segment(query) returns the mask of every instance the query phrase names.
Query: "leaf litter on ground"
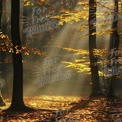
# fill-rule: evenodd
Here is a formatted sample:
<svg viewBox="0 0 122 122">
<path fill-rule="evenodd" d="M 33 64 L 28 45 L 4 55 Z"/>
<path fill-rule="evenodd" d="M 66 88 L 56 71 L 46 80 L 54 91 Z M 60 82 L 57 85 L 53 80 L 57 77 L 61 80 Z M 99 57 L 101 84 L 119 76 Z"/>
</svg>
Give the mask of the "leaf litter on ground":
<svg viewBox="0 0 122 122">
<path fill-rule="evenodd" d="M 9 107 L 11 102 L 9 98 L 5 99 L 6 103 L 6 106 L 4 107 L 0 107 L 0 122 L 113 122 L 122 121 L 122 99 L 120 98 L 116 98 L 113 100 L 109 100 L 108 98 L 100 97 L 91 98 L 87 96 L 80 96 L 82 97 L 76 96 L 47 96 L 41 95 L 43 96 L 27 97 L 29 96 L 24 97 L 24 101 L 26 105 L 35 109 L 37 110 L 33 112 L 27 112 L 29 113 L 24 112 L 22 113 L 12 112 L 8 114 L 7 114 L 1 111 Z"/>
</svg>

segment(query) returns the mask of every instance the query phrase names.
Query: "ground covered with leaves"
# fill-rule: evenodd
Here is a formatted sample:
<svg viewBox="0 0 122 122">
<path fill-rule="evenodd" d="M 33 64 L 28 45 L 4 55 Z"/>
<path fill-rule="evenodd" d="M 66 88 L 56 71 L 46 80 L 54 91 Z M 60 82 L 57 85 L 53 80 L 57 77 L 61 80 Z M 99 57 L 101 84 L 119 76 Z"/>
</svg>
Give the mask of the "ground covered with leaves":
<svg viewBox="0 0 122 122">
<path fill-rule="evenodd" d="M 0 122 L 121 122 L 122 120 L 122 99 L 120 98 L 110 99 L 102 97 L 98 97 L 92 98 L 84 96 L 85 97 L 67 96 L 37 96 L 33 97 L 25 97 L 24 100 L 26 105 L 32 107 L 36 109 L 35 111 L 26 113 L 19 113 L 13 112 L 8 114 L 1 111 L 9 107 L 10 103 L 10 99 L 6 99 L 6 106 L 4 107 L 0 107 L 1 112 L 0 113 Z"/>
</svg>

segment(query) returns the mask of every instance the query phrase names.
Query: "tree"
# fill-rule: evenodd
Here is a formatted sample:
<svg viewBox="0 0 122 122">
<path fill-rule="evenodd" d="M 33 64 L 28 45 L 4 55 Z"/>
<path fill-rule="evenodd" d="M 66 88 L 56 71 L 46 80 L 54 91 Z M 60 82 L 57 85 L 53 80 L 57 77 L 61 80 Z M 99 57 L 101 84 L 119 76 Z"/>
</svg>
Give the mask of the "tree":
<svg viewBox="0 0 122 122">
<path fill-rule="evenodd" d="M 100 89 L 100 85 L 98 71 L 98 66 L 94 64 L 98 63 L 97 62 L 97 58 L 94 56 L 93 51 L 96 47 L 96 34 L 92 34 L 95 33 L 96 33 L 96 24 L 95 26 L 96 22 L 96 4 L 95 0 L 89 0 L 89 54 L 90 62 L 91 74 L 92 90 L 91 96 L 96 96 L 100 95 L 101 91 Z"/>
<path fill-rule="evenodd" d="M 115 20 L 119 18 L 116 16 L 118 13 L 118 1 L 116 0 L 114 1 L 115 5 L 114 13 L 117 14 L 114 16 L 114 21 L 113 21 L 112 25 L 112 29 L 108 29 L 96 32 L 96 26 L 100 27 L 110 25 L 111 27 L 111 22 L 110 22 L 106 19 L 106 15 L 109 16 L 111 14 L 110 11 L 107 11 L 101 14 L 97 13 L 98 17 L 105 18 L 106 23 L 100 22 L 101 23 L 96 23 L 96 7 L 99 5 L 103 10 L 105 6 L 108 9 L 112 9 L 110 8 L 114 6 L 110 6 L 112 5 L 108 6 L 99 4 L 96 4 L 96 0 L 89 0 L 89 5 L 86 1 L 86 3 L 82 2 L 79 2 L 79 5 L 83 5 L 85 6 L 82 10 L 78 11 L 78 10 L 75 11 L 71 10 L 73 11 L 66 10 L 66 4 L 67 0 L 63 0 L 63 4 L 65 9 L 59 16 L 55 16 L 54 18 L 58 18 L 60 20 L 59 24 L 62 25 L 69 22 L 69 23 L 78 22 L 82 19 L 87 20 L 88 17 L 89 19 L 89 34 L 86 35 L 89 35 L 89 52 L 90 64 L 91 72 L 92 90 L 92 94 L 90 94 L 94 96 L 101 94 L 101 90 L 100 85 L 98 72 L 97 59 L 94 55 L 93 52 L 94 49 L 96 49 L 96 34 L 100 35 L 105 34 L 110 34 L 112 33 L 110 44 L 110 49 L 111 49 L 115 48 L 117 51 L 119 44 L 119 36 L 117 30 L 116 31 L 117 27 L 118 20 Z M 79 31 L 84 31 L 87 27 L 87 25 L 83 24 L 81 24 L 81 29 L 80 27 Z M 108 95 L 113 94 L 112 86 L 113 82 L 111 82 L 109 93 L 110 94 Z M 88 9 L 88 5 L 90 6 L 89 9 L 89 16 L 86 12 Z M 111 79 L 115 80 L 115 76 L 112 76 Z M 119 57 L 115 57 L 116 59 Z M 103 71 L 102 74 L 104 74 Z M 108 87 L 107 91 L 109 89 Z M 63 14 L 64 11 L 64 16 Z M 72 1 L 71 2 L 72 4 Z"/>
<path fill-rule="evenodd" d="M 113 16 L 112 25 L 112 29 L 114 30 L 112 34 L 111 33 L 110 42 L 110 50 L 115 49 L 115 50 L 113 51 L 118 50 L 120 38 L 118 32 L 117 33 L 118 21 L 118 0 L 114 0 L 114 8 L 113 13 L 115 13 L 111 16 Z M 115 95 L 113 89 L 113 82 L 116 81 L 116 75 L 112 75 L 114 76 L 111 76 L 110 81 L 110 86 L 109 90 L 108 97 L 114 97 Z M 110 60 L 113 58 L 115 58 L 115 60 L 118 60 L 118 56 L 113 55 Z M 114 64 L 110 67 L 117 68 L 118 66 L 118 64 Z"/>
<path fill-rule="evenodd" d="M 0 0 L 0 35 L 2 34 L 1 27 L 2 29 L 1 25 L 2 13 L 2 0 Z M 4 106 L 5 104 L 5 103 L 2 96 L 1 89 L 1 85 L 0 87 L 0 106 Z M 0 51 L 0 55 L 2 63 L 5 63 L 3 62 L 4 58 L 4 54 L 3 51 Z M 3 64 L 0 65 L 0 70 L 1 70 L 5 69 L 3 68 Z M 1 78 L 2 78 L 4 74 L 2 70 L 1 74 Z M 1 41 L 1 40 L 0 39 L 0 41 Z"/>
<path fill-rule="evenodd" d="M 12 0 L 11 5 L 12 5 L 11 14 L 11 33 L 13 48 L 13 52 L 14 50 L 13 55 L 13 86 L 12 101 L 10 107 L 6 110 L 4 111 L 28 111 L 33 110 L 33 109 L 26 107 L 23 100 L 23 71 L 22 56 L 21 51 L 17 52 L 17 48 L 19 50 L 21 50 L 20 32 L 19 22 L 20 8 L 19 9 L 20 5 L 20 1 L 18 0 Z M 16 7 L 16 11 L 15 9 Z"/>
<path fill-rule="evenodd" d="M 98 70 L 98 66 L 96 65 L 97 63 L 97 59 L 94 55 L 93 50 L 96 49 L 97 45 L 96 47 L 96 34 L 102 33 L 102 31 L 97 33 L 96 30 L 96 7 L 97 5 L 95 0 L 89 0 L 89 3 L 85 2 L 79 2 L 78 5 L 82 5 L 82 11 L 80 10 L 75 10 L 77 11 L 73 10 L 72 11 L 66 10 L 64 12 L 64 16 L 62 13 L 60 18 L 58 15 L 57 17 L 55 16 L 54 18 L 58 18 L 60 20 L 59 24 L 62 25 L 65 23 L 70 23 L 72 24 L 74 22 L 80 22 L 82 20 L 87 20 L 87 18 L 89 18 L 88 23 L 88 25 L 85 23 L 80 25 L 80 27 L 79 31 L 81 31 L 81 32 L 87 29 L 87 25 L 88 27 L 89 25 L 89 34 L 86 35 L 89 35 L 89 52 L 90 64 L 91 74 L 92 90 L 91 96 L 95 96 L 102 95 L 100 86 Z M 85 12 L 88 10 L 88 4 L 89 6 L 89 15 L 88 12 Z M 70 2 L 73 3 L 73 2 L 74 1 Z M 65 0 L 63 1 L 66 2 Z M 65 14 L 66 12 L 66 16 Z"/>
</svg>

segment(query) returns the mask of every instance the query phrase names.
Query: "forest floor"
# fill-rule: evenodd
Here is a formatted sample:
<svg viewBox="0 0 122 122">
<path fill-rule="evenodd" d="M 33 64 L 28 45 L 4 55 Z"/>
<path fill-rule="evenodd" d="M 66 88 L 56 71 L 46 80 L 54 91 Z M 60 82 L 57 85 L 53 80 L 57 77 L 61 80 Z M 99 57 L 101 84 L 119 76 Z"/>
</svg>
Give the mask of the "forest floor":
<svg viewBox="0 0 122 122">
<path fill-rule="evenodd" d="M 112 100 L 107 98 L 101 97 L 90 98 L 86 96 L 82 97 L 70 96 L 37 96 L 33 97 L 25 97 L 24 100 L 26 105 L 30 107 L 32 107 L 36 109 L 36 111 L 27 113 L 18 113 L 14 112 L 7 114 L 1 111 L 9 107 L 10 103 L 10 99 L 5 99 L 6 103 L 6 106 L 4 107 L 0 107 L 0 122 L 122 122 L 122 100 L 121 98 L 117 98 Z"/>
</svg>

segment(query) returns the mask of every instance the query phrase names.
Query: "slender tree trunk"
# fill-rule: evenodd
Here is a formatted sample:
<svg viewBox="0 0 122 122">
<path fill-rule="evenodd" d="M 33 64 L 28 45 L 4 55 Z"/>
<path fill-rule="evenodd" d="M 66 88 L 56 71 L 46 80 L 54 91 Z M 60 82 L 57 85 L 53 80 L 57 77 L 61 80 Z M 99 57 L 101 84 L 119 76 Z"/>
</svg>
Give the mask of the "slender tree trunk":
<svg viewBox="0 0 122 122">
<path fill-rule="evenodd" d="M 118 38 L 120 38 L 118 32 L 117 33 L 118 22 L 118 18 L 119 20 L 118 15 L 118 0 L 114 0 L 115 8 L 114 9 L 114 13 L 112 21 L 112 29 L 115 29 L 111 36 L 110 41 L 110 50 L 115 48 L 115 50 L 118 50 L 119 44 L 120 39 Z M 113 82 L 117 81 L 116 80 L 116 75 L 115 75 L 111 77 L 110 85 L 108 97 L 115 97 L 114 91 L 113 88 Z M 118 57 L 119 56 L 112 55 L 114 56 L 110 58 L 115 58 L 117 61 Z M 110 67 L 114 67 L 117 68 L 118 66 L 117 65 L 119 64 L 114 64 Z"/>
<path fill-rule="evenodd" d="M 6 6 L 7 2 L 6 4 L 7 0 L 4 0 L 2 3 L 3 10 L 5 14 L 3 14 L 3 18 L 1 30 L 2 30 L 2 33 L 6 34 L 7 30 L 8 23 L 7 22 L 7 13 Z"/>
<path fill-rule="evenodd" d="M 1 31 L 1 27 L 2 29 L 1 25 L 2 13 L 3 8 L 2 3 L 3 3 L 2 0 L 0 0 L 0 33 Z"/>
<path fill-rule="evenodd" d="M 98 67 L 99 66 L 95 65 L 97 63 L 97 59 L 94 55 L 93 53 L 93 49 L 97 48 L 96 47 L 96 34 L 93 35 L 94 32 L 95 34 L 96 30 L 96 24 L 95 26 L 96 22 L 96 4 L 95 0 L 89 0 L 89 54 L 90 62 L 91 74 L 92 90 L 91 96 L 97 96 L 101 94 L 100 84 L 99 80 Z"/>
<path fill-rule="evenodd" d="M 0 54 L 1 58 L 0 56 L 2 64 L 0 64 L 0 69 L 1 73 L 0 77 L 3 78 L 5 72 L 3 72 L 4 68 L 4 54 L 6 54 L 2 51 L 0 51 Z M 2 21 L 2 14 L 3 8 L 2 4 L 3 4 L 2 0 L 0 0 L 0 35 L 2 32 L 1 27 L 2 29 L 1 25 L 2 27 L 1 19 Z M 0 106 L 4 106 L 5 104 L 5 103 L 2 96 L 1 89 L 1 85 L 0 87 Z"/>
<path fill-rule="evenodd" d="M 14 51 L 13 56 L 13 87 L 12 102 L 10 107 L 13 109 L 18 109 L 23 108 L 24 104 L 23 99 L 23 70 L 22 59 L 22 55 L 20 51 L 17 55 L 16 53 L 17 53 L 15 49 L 15 46 L 18 46 L 18 49 L 21 50 L 20 32 L 19 24 L 19 20 L 20 8 L 19 10 L 20 5 L 19 0 L 12 0 L 12 5 L 11 9 L 12 7 L 11 16 L 11 32 L 13 47 Z M 16 7 L 16 12 L 15 10 Z"/>
</svg>

